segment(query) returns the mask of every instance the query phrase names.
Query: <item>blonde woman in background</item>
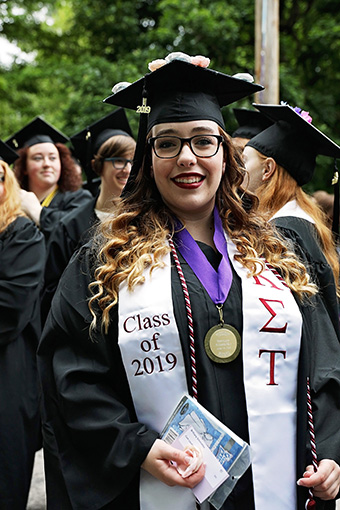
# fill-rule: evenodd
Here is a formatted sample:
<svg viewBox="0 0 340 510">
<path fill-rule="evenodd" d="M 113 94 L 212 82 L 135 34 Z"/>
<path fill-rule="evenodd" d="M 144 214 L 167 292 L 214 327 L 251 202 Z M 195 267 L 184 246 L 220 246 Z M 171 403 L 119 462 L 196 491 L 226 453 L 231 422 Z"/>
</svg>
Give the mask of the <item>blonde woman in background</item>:
<svg viewBox="0 0 340 510">
<path fill-rule="evenodd" d="M 20 188 L 13 172 L 5 161 L 0 161 L 0 506 L 2 510 L 25 510 L 30 486 L 35 453 L 41 446 L 41 440 L 38 383 L 36 361 L 36 351 L 41 331 L 40 326 L 40 310 L 39 293 L 42 282 L 45 258 L 45 249 L 44 236 L 21 209 Z"/>
</svg>

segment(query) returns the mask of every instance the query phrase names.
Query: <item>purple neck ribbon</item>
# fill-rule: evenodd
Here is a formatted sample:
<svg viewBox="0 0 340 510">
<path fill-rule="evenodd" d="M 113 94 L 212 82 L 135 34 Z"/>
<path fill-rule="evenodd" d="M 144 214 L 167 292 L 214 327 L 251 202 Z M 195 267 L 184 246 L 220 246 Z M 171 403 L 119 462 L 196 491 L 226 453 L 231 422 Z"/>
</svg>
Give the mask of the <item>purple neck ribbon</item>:
<svg viewBox="0 0 340 510">
<path fill-rule="evenodd" d="M 212 266 L 188 231 L 184 228 L 180 221 L 177 222 L 175 236 L 176 246 L 183 257 L 191 268 L 206 290 L 212 300 L 216 305 L 224 303 L 228 295 L 232 282 L 233 277 L 227 250 L 227 243 L 224 234 L 221 219 L 215 205 L 214 212 L 214 232 L 213 241 L 218 251 L 222 256 L 217 272 Z"/>
</svg>

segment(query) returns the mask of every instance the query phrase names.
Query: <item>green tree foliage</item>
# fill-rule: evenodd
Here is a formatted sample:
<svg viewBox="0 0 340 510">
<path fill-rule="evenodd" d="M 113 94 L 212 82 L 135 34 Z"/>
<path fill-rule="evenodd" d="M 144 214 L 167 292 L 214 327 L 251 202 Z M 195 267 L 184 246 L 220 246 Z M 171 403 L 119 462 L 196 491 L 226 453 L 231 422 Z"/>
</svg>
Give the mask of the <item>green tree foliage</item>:
<svg viewBox="0 0 340 510">
<path fill-rule="evenodd" d="M 109 112 L 111 107 L 102 103 L 102 99 L 110 94 L 112 86 L 119 81 L 134 81 L 147 71 L 147 62 L 157 58 L 162 58 L 172 51 L 182 51 L 192 55 L 201 54 L 211 57 L 211 67 L 230 74 L 241 72 L 254 73 L 254 32 L 255 0 L 42 0 L 0 0 L 0 34 L 19 46 L 21 50 L 34 55 L 32 63 L 15 59 L 10 67 L 0 66 L 0 138 L 5 139 L 36 115 L 42 115 L 69 136 Z M 340 13 L 337 0 L 280 0 L 280 77 L 281 99 L 310 111 L 315 125 L 336 141 L 340 142 L 339 116 L 340 90 L 338 85 L 340 76 Z M 311 186 L 328 188 L 332 172 L 329 161 L 324 161 Z M 232 131 L 236 125 L 231 108 L 225 108 L 225 119 L 228 130 Z M 132 112 L 128 112 L 133 129 L 137 130 L 137 116 Z M 239 102 L 236 106 L 250 106 L 251 98 Z"/>
</svg>

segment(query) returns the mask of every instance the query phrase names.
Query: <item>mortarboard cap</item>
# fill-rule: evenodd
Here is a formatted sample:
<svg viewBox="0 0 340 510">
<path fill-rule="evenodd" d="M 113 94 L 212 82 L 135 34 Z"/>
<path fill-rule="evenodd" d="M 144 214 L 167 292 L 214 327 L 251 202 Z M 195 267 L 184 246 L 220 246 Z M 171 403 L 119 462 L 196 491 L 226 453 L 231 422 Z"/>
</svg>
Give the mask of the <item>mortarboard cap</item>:
<svg viewBox="0 0 340 510">
<path fill-rule="evenodd" d="M 239 138 L 250 139 L 252 138 L 271 125 L 274 122 L 257 110 L 251 110 L 243 108 L 234 108 L 233 112 L 239 126 L 232 134 L 232 138 Z"/>
<path fill-rule="evenodd" d="M 0 159 L 4 160 L 8 165 L 10 165 L 19 157 L 18 155 L 11 147 L 1 140 L 0 141 Z"/>
<path fill-rule="evenodd" d="M 87 185 L 92 193 L 96 193 L 92 181 L 98 177 L 92 169 L 91 162 L 94 156 L 98 151 L 103 143 L 113 136 L 121 135 L 126 136 L 133 136 L 131 130 L 127 117 L 123 108 L 120 108 L 98 120 L 81 131 L 70 137 L 74 150 L 74 154 L 80 162 L 87 176 Z"/>
<path fill-rule="evenodd" d="M 85 169 L 103 143 L 113 136 L 120 135 L 129 136 L 133 137 L 128 120 L 125 113 L 124 109 L 120 108 L 93 123 L 81 131 L 70 137 L 70 139 L 74 148 L 74 153 Z"/>
<path fill-rule="evenodd" d="M 6 140 L 6 143 L 11 146 L 15 151 L 23 147 L 29 147 L 41 143 L 65 143 L 69 141 L 69 138 L 44 120 L 38 116 L 32 120 L 32 121 Z"/>
<path fill-rule="evenodd" d="M 323 155 L 335 158 L 340 158 L 340 147 L 329 138 L 311 124 L 311 118 L 308 113 L 298 108 L 294 108 L 286 104 L 275 105 L 253 104 L 256 108 L 275 123 L 250 140 L 246 145 L 254 148 L 263 154 L 268 157 L 273 157 L 297 182 L 301 186 L 309 182 L 313 175 L 316 163 L 316 155 Z"/>
<path fill-rule="evenodd" d="M 262 86 L 251 83 L 243 79 L 237 78 L 203 67 L 179 60 L 173 60 L 105 99 L 104 102 L 135 110 L 139 107 L 143 108 L 143 97 L 147 99 L 147 105 L 150 109 L 147 130 L 149 131 L 155 124 L 169 122 L 183 122 L 191 120 L 212 120 L 216 122 L 224 129 L 224 121 L 220 111 L 222 107 L 261 90 Z"/>
<path fill-rule="evenodd" d="M 202 56 L 208 63 L 195 65 L 193 57 L 180 53 L 175 53 L 167 57 L 158 68 L 135 82 L 115 91 L 120 84 L 113 88 L 114 93 L 103 101 L 105 102 L 137 111 L 140 115 L 139 130 L 134 162 L 128 184 L 124 189 L 124 193 L 129 191 L 143 160 L 146 136 L 153 126 L 157 124 L 171 122 L 183 122 L 195 120 L 211 120 L 216 122 L 221 128 L 225 129 L 221 108 L 240 99 L 250 95 L 263 89 L 262 85 L 257 85 L 243 79 L 224 74 L 206 67 L 210 61 Z"/>
</svg>

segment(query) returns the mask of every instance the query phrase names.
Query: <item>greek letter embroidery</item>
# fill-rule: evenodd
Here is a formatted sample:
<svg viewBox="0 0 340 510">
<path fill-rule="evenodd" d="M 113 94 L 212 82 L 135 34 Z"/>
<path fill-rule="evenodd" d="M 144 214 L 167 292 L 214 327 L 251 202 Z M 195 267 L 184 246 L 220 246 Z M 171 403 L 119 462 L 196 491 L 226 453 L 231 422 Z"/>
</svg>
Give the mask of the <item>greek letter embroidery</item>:
<svg viewBox="0 0 340 510">
<path fill-rule="evenodd" d="M 281 333 L 285 333 L 287 328 L 287 321 L 285 325 L 280 328 L 274 327 L 268 327 L 268 324 L 275 318 L 277 314 L 269 304 L 270 302 L 273 303 L 279 303 L 283 306 L 281 307 L 284 308 L 284 305 L 282 301 L 278 300 L 271 300 L 262 298 L 258 298 L 272 316 L 267 322 L 260 330 L 260 332 Z"/>
<path fill-rule="evenodd" d="M 269 379 L 269 383 L 266 384 L 269 385 L 278 385 L 275 381 L 274 375 L 275 369 L 275 355 L 278 354 L 282 354 L 285 360 L 286 358 L 286 351 L 282 350 L 272 350 L 260 349 L 259 352 L 259 359 L 263 353 L 269 353 L 270 355 L 270 362 Z"/>
</svg>

